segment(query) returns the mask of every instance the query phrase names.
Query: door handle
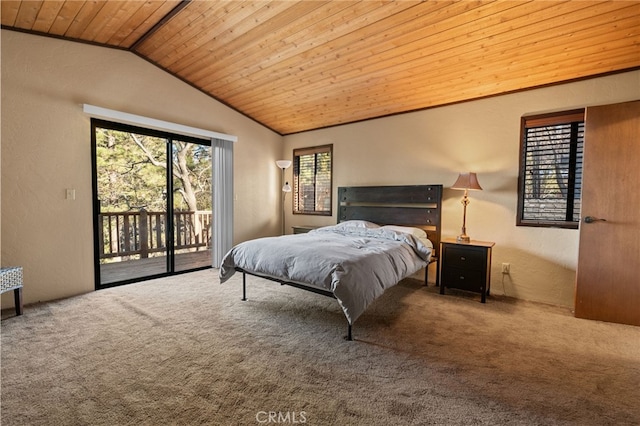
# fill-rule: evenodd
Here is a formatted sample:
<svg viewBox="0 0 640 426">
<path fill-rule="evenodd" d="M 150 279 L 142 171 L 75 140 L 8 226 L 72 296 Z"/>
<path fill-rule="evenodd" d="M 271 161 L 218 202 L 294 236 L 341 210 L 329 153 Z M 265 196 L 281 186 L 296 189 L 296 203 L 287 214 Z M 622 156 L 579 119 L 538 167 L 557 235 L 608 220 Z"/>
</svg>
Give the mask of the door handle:
<svg viewBox="0 0 640 426">
<path fill-rule="evenodd" d="M 606 219 L 591 217 L 593 216 L 587 216 L 584 218 L 584 222 L 589 224 L 590 223 L 596 222 L 599 221 L 606 222 Z"/>
</svg>

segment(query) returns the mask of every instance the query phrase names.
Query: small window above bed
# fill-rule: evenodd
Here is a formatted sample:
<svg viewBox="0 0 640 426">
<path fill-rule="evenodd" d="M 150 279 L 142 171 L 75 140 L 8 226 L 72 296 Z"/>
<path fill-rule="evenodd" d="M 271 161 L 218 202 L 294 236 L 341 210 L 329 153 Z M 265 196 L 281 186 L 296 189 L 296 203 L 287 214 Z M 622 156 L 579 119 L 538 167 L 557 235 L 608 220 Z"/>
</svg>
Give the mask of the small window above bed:
<svg viewBox="0 0 640 426">
<path fill-rule="evenodd" d="M 323 215 L 332 216 L 332 144 L 314 147 L 294 149 L 293 154 L 294 164 L 293 191 L 293 214 Z"/>
</svg>

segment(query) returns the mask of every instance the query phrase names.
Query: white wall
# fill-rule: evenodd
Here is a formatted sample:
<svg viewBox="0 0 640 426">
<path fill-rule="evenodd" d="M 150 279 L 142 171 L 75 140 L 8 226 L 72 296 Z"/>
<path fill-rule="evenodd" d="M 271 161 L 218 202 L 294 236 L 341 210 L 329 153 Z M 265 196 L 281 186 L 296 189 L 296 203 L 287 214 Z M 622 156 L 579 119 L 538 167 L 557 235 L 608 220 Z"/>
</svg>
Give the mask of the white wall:
<svg viewBox="0 0 640 426">
<path fill-rule="evenodd" d="M 2 30 L 1 185 L 1 265 L 18 265 L 24 268 L 24 302 L 28 303 L 59 298 L 91 291 L 94 287 L 92 226 L 91 139 L 90 118 L 81 112 L 84 103 L 238 136 L 234 149 L 235 187 L 235 241 L 278 233 L 280 229 L 278 187 L 280 175 L 275 163 L 282 151 L 282 137 L 216 101 L 129 52 Z M 76 189 L 76 201 L 65 200 L 65 188 Z M 12 294 L 4 294 L 3 307 L 12 306 Z"/>
<path fill-rule="evenodd" d="M 337 186 L 401 184 L 442 184 L 447 188 L 453 184 L 459 172 L 475 171 L 484 190 L 470 192 L 471 203 L 468 207 L 467 232 L 473 239 L 495 242 L 492 272 L 491 293 L 573 307 L 575 272 L 577 261 L 579 230 L 516 227 L 517 185 L 519 156 L 520 119 L 522 115 L 580 108 L 593 105 L 621 102 L 640 98 L 640 71 L 626 73 L 512 94 L 320 130 L 286 136 L 283 158 L 291 159 L 293 148 L 334 143 L 334 198 Z M 462 221 L 461 192 L 445 188 L 443 210 L 443 236 L 459 235 Z M 335 200 L 333 218 L 291 215 L 290 196 L 287 200 L 287 226 L 308 224 L 314 225 L 336 223 Z M 511 264 L 511 273 L 507 277 L 501 274 L 502 262 Z M 287 179 L 291 180 L 291 170 L 287 170 Z"/>
</svg>

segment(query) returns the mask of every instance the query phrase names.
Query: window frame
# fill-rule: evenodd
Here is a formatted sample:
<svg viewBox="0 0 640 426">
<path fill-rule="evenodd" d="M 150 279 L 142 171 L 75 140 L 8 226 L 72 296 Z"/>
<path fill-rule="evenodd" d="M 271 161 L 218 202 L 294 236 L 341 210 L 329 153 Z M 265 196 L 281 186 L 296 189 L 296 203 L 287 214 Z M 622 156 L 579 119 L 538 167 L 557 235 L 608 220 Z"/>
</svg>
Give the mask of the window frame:
<svg viewBox="0 0 640 426">
<path fill-rule="evenodd" d="M 298 215 L 332 216 L 333 212 L 333 144 L 329 144 L 319 146 L 299 148 L 293 150 L 293 182 L 292 191 L 293 195 L 292 206 L 292 213 Z M 299 210 L 300 182 L 300 157 L 306 155 L 314 155 L 328 153 L 330 156 L 330 169 L 328 174 L 329 184 L 329 207 L 328 211 L 316 210 L 316 203 L 314 203 L 314 210 Z M 314 160 L 314 165 L 313 169 L 314 175 L 314 180 L 313 184 L 314 192 L 314 199 L 315 199 L 317 180 L 316 162 Z"/>
<path fill-rule="evenodd" d="M 582 182 L 582 162 L 577 161 L 579 154 L 578 150 L 579 138 L 579 123 L 583 123 L 583 132 L 584 128 L 585 108 L 573 110 L 521 117 L 518 187 L 518 200 L 516 226 L 522 226 L 579 229 L 579 220 L 567 220 L 570 213 L 573 217 L 575 202 L 581 198 L 581 193 L 575 194 L 575 180 L 579 169 L 580 183 Z M 533 219 L 524 217 L 525 199 L 525 187 L 526 183 L 525 174 L 528 166 L 527 159 L 527 129 L 539 127 L 573 124 L 576 128 L 571 130 L 568 175 L 568 182 L 573 184 L 567 184 L 567 197 L 564 221 L 557 220 Z M 584 133 L 581 144 L 584 150 Z"/>
</svg>

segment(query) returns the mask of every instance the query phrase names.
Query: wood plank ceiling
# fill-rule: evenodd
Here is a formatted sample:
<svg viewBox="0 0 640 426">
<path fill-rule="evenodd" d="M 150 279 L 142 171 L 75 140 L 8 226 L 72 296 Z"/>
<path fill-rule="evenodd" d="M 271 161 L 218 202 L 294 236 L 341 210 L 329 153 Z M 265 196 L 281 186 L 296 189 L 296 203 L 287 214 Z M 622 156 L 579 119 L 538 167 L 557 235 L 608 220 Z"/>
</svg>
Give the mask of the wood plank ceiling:
<svg viewBox="0 0 640 426">
<path fill-rule="evenodd" d="M 129 50 L 231 107 L 283 135 L 507 93 L 606 74 L 640 68 L 640 2 L 636 1 L 317 1 L 1 1 L 2 28 L 28 32 Z"/>
</svg>

